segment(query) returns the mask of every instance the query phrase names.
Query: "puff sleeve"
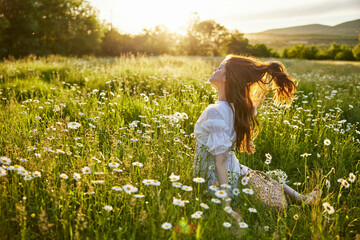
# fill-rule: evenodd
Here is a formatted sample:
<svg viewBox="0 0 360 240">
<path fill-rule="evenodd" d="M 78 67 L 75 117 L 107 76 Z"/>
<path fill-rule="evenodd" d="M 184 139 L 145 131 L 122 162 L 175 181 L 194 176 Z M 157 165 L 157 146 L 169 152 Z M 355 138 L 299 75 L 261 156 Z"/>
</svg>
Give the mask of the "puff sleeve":
<svg viewBox="0 0 360 240">
<path fill-rule="evenodd" d="M 208 148 L 208 150 L 213 156 L 224 153 L 228 151 L 232 145 L 232 142 L 229 135 L 227 133 L 228 129 L 229 129 L 225 121 L 221 119 L 217 118 L 213 119 L 209 119 L 204 121 L 201 125 L 203 132 L 208 133 L 208 137 L 206 142 L 205 144 Z"/>
</svg>

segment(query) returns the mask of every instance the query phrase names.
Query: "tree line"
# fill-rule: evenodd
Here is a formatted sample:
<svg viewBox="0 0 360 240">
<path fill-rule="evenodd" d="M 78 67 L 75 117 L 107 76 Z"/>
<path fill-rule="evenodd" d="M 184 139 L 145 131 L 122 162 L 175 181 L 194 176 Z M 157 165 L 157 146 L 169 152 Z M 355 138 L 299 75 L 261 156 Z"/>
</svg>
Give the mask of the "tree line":
<svg viewBox="0 0 360 240">
<path fill-rule="evenodd" d="M 189 21 L 185 35 L 171 32 L 163 25 L 158 25 L 153 28 L 145 29 L 137 35 L 122 33 L 110 24 L 99 20 L 97 11 L 85 0 L 1 0 L 0 5 L 0 58 L 12 56 L 19 57 L 34 54 L 39 56 L 53 54 L 58 54 L 68 56 L 94 55 L 99 56 L 117 56 L 128 53 L 144 53 L 148 55 L 159 55 L 166 54 L 175 55 L 208 56 L 223 56 L 230 53 L 249 55 L 260 57 L 271 57 L 319 59 L 360 60 L 360 43 L 352 50 L 346 45 L 340 45 L 336 43 L 332 43 L 329 49 L 320 49 L 316 46 L 308 46 L 300 44 L 295 45 L 290 48 L 285 48 L 280 52 L 275 51 L 264 44 L 250 44 L 248 39 L 243 36 L 245 35 L 237 30 L 231 31 L 213 20 L 207 20 L 201 21 L 197 14 L 193 14 Z"/>
</svg>

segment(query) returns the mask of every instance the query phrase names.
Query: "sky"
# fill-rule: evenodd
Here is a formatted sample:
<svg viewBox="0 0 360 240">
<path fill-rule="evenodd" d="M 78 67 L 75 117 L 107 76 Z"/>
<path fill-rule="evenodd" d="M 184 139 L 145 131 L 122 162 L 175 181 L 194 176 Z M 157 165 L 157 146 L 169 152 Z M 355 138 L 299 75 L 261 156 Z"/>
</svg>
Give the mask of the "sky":
<svg viewBox="0 0 360 240">
<path fill-rule="evenodd" d="M 88 0 L 92 6 L 99 10 L 99 18 L 113 24 L 121 33 L 139 34 L 145 28 L 152 28 L 160 24 L 164 25 L 172 32 L 185 33 L 185 28 L 194 12 L 197 13 L 201 21 L 211 19 L 231 30 L 237 29 L 241 32 L 246 33 L 250 33 L 259 32 L 270 29 L 304 25 L 309 24 L 321 24 L 333 26 L 343 22 L 354 20 L 360 18 L 360 0 L 260 0 L 253 0 L 249 1 L 241 0 L 162 0 Z"/>
</svg>

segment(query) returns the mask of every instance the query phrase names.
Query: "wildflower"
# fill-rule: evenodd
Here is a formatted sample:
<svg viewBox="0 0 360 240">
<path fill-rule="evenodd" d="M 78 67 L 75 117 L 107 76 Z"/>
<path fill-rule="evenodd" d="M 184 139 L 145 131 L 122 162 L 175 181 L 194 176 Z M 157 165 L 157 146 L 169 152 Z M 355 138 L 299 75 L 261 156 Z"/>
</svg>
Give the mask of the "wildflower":
<svg viewBox="0 0 360 240">
<path fill-rule="evenodd" d="M 205 182 L 205 179 L 200 177 L 195 177 L 197 178 L 193 178 L 193 181 L 197 183 L 201 183 Z"/>
<path fill-rule="evenodd" d="M 28 147 L 27 148 L 28 151 L 33 151 L 37 149 L 36 147 L 30 146 Z"/>
<path fill-rule="evenodd" d="M 28 175 L 28 172 L 21 166 L 20 165 L 17 169 L 17 170 L 19 174 L 24 176 Z"/>
<path fill-rule="evenodd" d="M 298 186 L 302 184 L 299 182 L 294 182 L 293 185 Z"/>
<path fill-rule="evenodd" d="M 296 222 L 299 218 L 298 214 L 295 214 L 293 217 L 295 221 L 296 219 Z"/>
<path fill-rule="evenodd" d="M 183 201 L 180 199 L 178 199 L 174 197 L 173 200 L 173 205 L 184 206 L 185 206 L 185 201 Z"/>
<path fill-rule="evenodd" d="M 337 182 L 341 183 L 345 180 L 343 178 L 339 178 L 337 181 Z"/>
<path fill-rule="evenodd" d="M 163 223 L 161 227 L 166 230 L 171 229 L 172 228 L 172 224 L 167 222 Z"/>
<path fill-rule="evenodd" d="M 35 177 L 41 177 L 41 173 L 38 171 L 36 171 L 32 173 L 32 176 Z"/>
<path fill-rule="evenodd" d="M 0 162 L 5 165 L 10 165 L 12 161 L 11 160 L 10 158 L 3 156 L 1 157 L 0 158 Z"/>
<path fill-rule="evenodd" d="M 94 125 L 90 123 L 89 124 L 90 127 L 95 129 L 96 128 L 95 125 Z"/>
<path fill-rule="evenodd" d="M 183 185 L 181 188 L 183 190 L 187 191 L 191 191 L 194 189 L 190 186 Z"/>
<path fill-rule="evenodd" d="M 83 144 L 79 143 L 77 143 L 75 144 L 79 147 L 83 147 Z"/>
<path fill-rule="evenodd" d="M 127 184 L 123 186 L 123 190 L 127 193 L 130 194 L 137 191 L 138 189 L 130 184 Z"/>
<path fill-rule="evenodd" d="M 39 153 L 35 153 L 35 157 L 40 158 L 41 158 L 41 154 Z"/>
<path fill-rule="evenodd" d="M 214 185 L 210 185 L 212 186 L 209 186 L 209 189 L 213 191 L 218 191 L 218 187 Z"/>
<path fill-rule="evenodd" d="M 73 177 L 77 182 L 81 177 L 82 176 L 78 173 L 73 173 Z"/>
<path fill-rule="evenodd" d="M 302 157 L 307 157 L 313 155 L 310 153 L 305 153 L 300 155 Z"/>
<path fill-rule="evenodd" d="M 221 202 L 220 200 L 216 198 L 212 198 L 211 201 L 218 204 Z"/>
<path fill-rule="evenodd" d="M 230 206 L 226 206 L 225 208 L 224 206 L 224 210 L 228 213 L 231 213 L 232 212 L 232 208 Z"/>
<path fill-rule="evenodd" d="M 224 221 L 223 226 L 227 228 L 231 227 L 231 223 L 227 222 L 225 222 Z"/>
<path fill-rule="evenodd" d="M 169 175 L 170 181 L 175 182 L 173 181 L 177 181 L 180 180 L 180 176 L 178 175 L 174 175 L 172 172 L 170 176 Z"/>
<path fill-rule="evenodd" d="M 325 202 L 322 204 L 325 209 L 326 212 L 330 215 L 334 213 L 335 211 L 333 207 L 327 202 Z"/>
<path fill-rule="evenodd" d="M 91 169 L 88 167 L 86 166 L 82 168 L 82 173 L 85 174 L 90 174 L 91 173 Z"/>
<path fill-rule="evenodd" d="M 236 197 L 240 192 L 240 190 L 238 188 L 234 188 L 232 191 L 232 192 Z"/>
<path fill-rule="evenodd" d="M 350 173 L 349 176 L 348 181 L 353 182 L 351 183 L 355 182 L 356 178 L 356 176 L 352 173 Z"/>
<path fill-rule="evenodd" d="M 248 212 L 257 213 L 257 210 L 254 208 L 249 208 L 248 210 L 250 211 Z"/>
<path fill-rule="evenodd" d="M 220 198 L 224 198 L 227 197 L 227 193 L 223 190 L 219 190 L 215 192 L 215 195 Z"/>
<path fill-rule="evenodd" d="M 123 170 L 119 168 L 113 168 L 113 171 L 118 172 L 123 172 Z"/>
<path fill-rule="evenodd" d="M 342 184 L 342 186 L 346 187 L 344 188 L 349 188 L 350 185 L 347 180 L 343 180 L 341 184 Z"/>
<path fill-rule="evenodd" d="M 273 157 L 269 154 L 271 153 L 266 153 L 265 156 L 267 159 L 271 160 L 272 158 Z"/>
<path fill-rule="evenodd" d="M 142 194 L 134 194 L 133 196 L 136 198 L 143 198 L 145 196 Z"/>
<path fill-rule="evenodd" d="M 209 168 L 209 170 L 214 170 L 215 169 L 215 165 L 210 165 Z"/>
<path fill-rule="evenodd" d="M 113 207 L 109 205 L 106 205 L 102 208 L 108 212 L 112 211 L 113 209 Z"/>
<path fill-rule="evenodd" d="M 205 209 L 208 209 L 209 207 L 207 204 L 203 203 L 202 203 L 199 205 Z"/>
<path fill-rule="evenodd" d="M 94 172 L 95 175 L 104 175 L 106 173 L 102 172 Z"/>
<path fill-rule="evenodd" d="M 69 122 L 68 124 L 68 128 L 75 129 L 79 128 L 81 125 L 80 123 L 74 122 Z"/>
<path fill-rule="evenodd" d="M 102 180 L 92 180 L 91 183 L 94 184 L 102 184 L 106 181 Z"/>
<path fill-rule="evenodd" d="M 230 202 L 231 200 L 231 198 L 229 197 L 225 197 L 223 200 L 227 202 Z"/>
<path fill-rule="evenodd" d="M 247 177 L 243 177 L 241 181 L 242 185 L 247 185 L 248 183 L 249 178 Z"/>
<path fill-rule="evenodd" d="M 118 186 L 114 186 L 113 185 L 112 190 L 118 191 L 122 191 L 122 188 Z"/>
<path fill-rule="evenodd" d="M 191 215 L 191 217 L 197 219 L 201 218 L 202 215 L 197 213 L 195 213 Z"/>
<path fill-rule="evenodd" d="M 112 168 L 116 168 L 119 167 L 119 163 L 114 162 L 110 162 L 109 161 L 108 166 Z"/>
<path fill-rule="evenodd" d="M 4 168 L 0 167 L 0 177 L 8 175 L 7 174 L 7 172 Z"/>
<path fill-rule="evenodd" d="M 221 185 L 221 187 L 230 189 L 231 187 L 231 185 L 225 183 Z"/>
<path fill-rule="evenodd" d="M 269 165 L 271 163 L 271 159 L 266 159 L 264 163 L 264 164 Z"/>
<path fill-rule="evenodd" d="M 146 185 L 151 185 L 153 182 L 153 180 L 151 179 L 145 179 L 141 182 Z"/>
<path fill-rule="evenodd" d="M 248 228 L 248 225 L 244 222 L 239 222 L 239 227 L 242 228 Z"/>
<path fill-rule="evenodd" d="M 331 142 L 329 139 L 325 139 L 324 142 L 325 145 L 328 146 L 332 143 Z"/>
<path fill-rule="evenodd" d="M 24 162 L 28 162 L 28 159 L 22 158 L 18 158 L 19 161 Z"/>
<path fill-rule="evenodd" d="M 143 167 L 143 164 L 139 162 L 133 162 L 132 165 L 134 166 Z"/>
<path fill-rule="evenodd" d="M 173 182 L 172 186 L 178 188 L 179 188 L 183 185 L 181 183 L 177 182 Z"/>
<path fill-rule="evenodd" d="M 154 181 L 150 184 L 154 186 L 159 186 L 161 184 L 160 181 L 156 180 L 152 180 Z"/>
<path fill-rule="evenodd" d="M 64 179 L 68 179 L 68 176 L 66 174 L 62 173 L 61 175 L 60 173 L 60 178 Z"/>
<path fill-rule="evenodd" d="M 326 178 L 325 183 L 327 188 L 329 189 L 331 185 L 329 180 L 327 179 Z"/>
<path fill-rule="evenodd" d="M 24 180 L 27 180 L 25 181 L 30 180 L 32 179 L 32 176 L 29 174 L 28 174 L 24 176 Z"/>
<path fill-rule="evenodd" d="M 248 188 L 244 188 L 246 189 L 242 189 L 243 192 L 247 194 L 252 195 L 254 193 L 252 189 Z"/>
</svg>

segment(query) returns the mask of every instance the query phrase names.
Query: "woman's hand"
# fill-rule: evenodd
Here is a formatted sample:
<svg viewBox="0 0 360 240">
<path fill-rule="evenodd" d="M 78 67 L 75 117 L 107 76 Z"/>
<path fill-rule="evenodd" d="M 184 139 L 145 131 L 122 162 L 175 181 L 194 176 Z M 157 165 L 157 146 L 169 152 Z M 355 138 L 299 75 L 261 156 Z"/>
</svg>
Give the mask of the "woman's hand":
<svg viewBox="0 0 360 240">
<path fill-rule="evenodd" d="M 237 222 L 238 223 L 242 221 L 242 219 L 241 215 L 236 212 L 233 210 L 232 209 L 231 215 Z"/>
</svg>

